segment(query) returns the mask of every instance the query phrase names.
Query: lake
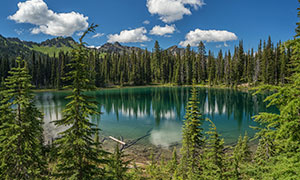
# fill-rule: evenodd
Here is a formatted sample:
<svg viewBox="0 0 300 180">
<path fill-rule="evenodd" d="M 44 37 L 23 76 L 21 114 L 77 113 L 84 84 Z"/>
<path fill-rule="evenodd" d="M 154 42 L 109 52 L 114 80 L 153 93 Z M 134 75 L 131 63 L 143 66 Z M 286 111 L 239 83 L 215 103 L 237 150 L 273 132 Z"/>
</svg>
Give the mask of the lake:
<svg viewBox="0 0 300 180">
<path fill-rule="evenodd" d="M 91 117 L 91 121 L 98 124 L 99 128 L 102 130 L 100 134 L 104 136 L 113 136 L 118 138 L 123 137 L 125 141 L 133 140 L 150 133 L 151 134 L 138 143 L 166 147 L 175 144 L 181 141 L 181 132 L 185 113 L 185 109 L 190 93 L 190 87 L 141 87 L 138 88 L 106 89 L 88 93 L 95 96 L 99 104 L 102 114 L 98 117 Z M 238 136 L 246 132 L 250 137 L 254 137 L 255 131 L 249 126 L 257 126 L 252 117 L 260 112 L 278 112 L 275 107 L 266 108 L 266 103 L 262 100 L 267 96 L 263 95 L 254 96 L 250 93 L 229 89 L 199 88 L 199 106 L 205 118 L 210 118 L 215 124 L 218 131 L 224 139 L 226 144 L 230 144 L 237 141 Z M 70 92 L 60 91 L 62 92 L 42 92 L 36 93 L 37 102 L 37 106 L 44 114 L 44 125 L 46 140 L 56 137 L 57 133 L 65 129 L 64 127 L 57 128 L 50 122 L 62 118 L 61 113 L 68 101 L 64 99 Z M 205 131 L 209 129 L 209 125 L 206 121 L 203 126 Z"/>
</svg>

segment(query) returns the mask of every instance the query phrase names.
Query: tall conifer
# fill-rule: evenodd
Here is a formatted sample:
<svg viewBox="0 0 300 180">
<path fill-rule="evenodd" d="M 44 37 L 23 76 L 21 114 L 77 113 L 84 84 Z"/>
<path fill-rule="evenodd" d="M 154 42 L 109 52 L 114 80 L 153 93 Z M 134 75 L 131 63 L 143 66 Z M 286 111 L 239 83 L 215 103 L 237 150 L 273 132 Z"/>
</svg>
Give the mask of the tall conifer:
<svg viewBox="0 0 300 180">
<path fill-rule="evenodd" d="M 204 142 L 203 135 L 202 131 L 203 131 L 202 127 L 203 120 L 202 115 L 198 106 L 199 102 L 198 101 L 198 92 L 195 86 L 194 85 L 191 91 L 191 96 L 189 100 L 187 105 L 186 110 L 185 120 L 182 132 L 183 132 L 182 146 L 181 151 L 182 156 L 180 164 L 180 169 L 183 174 L 187 173 L 186 176 L 187 178 L 189 174 L 200 175 L 202 167 L 199 167 L 199 163 L 201 158 L 200 150 L 203 148 Z"/>
<path fill-rule="evenodd" d="M 89 118 L 94 115 L 99 115 L 97 109 L 97 105 L 92 99 L 92 97 L 86 95 L 84 92 L 95 89 L 93 80 L 89 79 L 91 77 L 88 71 L 87 55 L 87 51 L 84 47 L 83 39 L 88 32 L 93 32 L 97 25 L 91 25 L 86 32 L 85 31 L 80 39 L 80 43 L 77 48 L 73 52 L 73 57 L 69 65 L 68 65 L 71 70 L 65 79 L 71 81 L 71 85 L 65 88 L 72 89 L 72 94 L 66 98 L 70 100 L 63 112 L 63 119 L 54 122 L 59 126 L 66 126 L 70 128 L 60 133 L 60 138 L 54 142 L 58 149 L 57 163 L 56 168 L 57 172 L 55 175 L 64 179 L 74 179 L 78 180 L 89 179 L 94 179 L 101 178 L 103 172 L 99 165 L 104 162 L 104 161 L 100 155 L 105 152 L 97 148 L 97 144 L 93 141 L 93 137 L 98 130 L 95 125 L 91 123 Z"/>
<path fill-rule="evenodd" d="M 34 106 L 34 97 L 31 90 L 33 86 L 31 84 L 31 76 L 30 76 L 25 62 L 18 58 L 17 63 L 17 67 L 9 71 L 9 75 L 6 79 L 4 85 L 4 90 L 1 91 L 1 99 L 0 111 L 1 115 L 0 120 L 0 166 L 0 177 L 4 179 L 43 179 L 46 171 L 46 164 L 42 154 L 43 138 L 42 119 L 43 117 L 40 111 Z"/>
</svg>

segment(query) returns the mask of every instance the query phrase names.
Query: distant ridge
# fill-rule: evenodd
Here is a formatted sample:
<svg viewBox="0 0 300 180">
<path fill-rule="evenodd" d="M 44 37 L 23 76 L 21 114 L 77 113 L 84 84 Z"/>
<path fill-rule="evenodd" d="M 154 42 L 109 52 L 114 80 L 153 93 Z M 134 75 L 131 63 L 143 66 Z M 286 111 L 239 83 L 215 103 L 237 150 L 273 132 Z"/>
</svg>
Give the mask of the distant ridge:
<svg viewBox="0 0 300 180">
<path fill-rule="evenodd" d="M 144 50 L 138 47 L 135 47 L 123 46 L 118 42 L 114 42 L 116 43 L 106 43 L 103 45 L 97 48 L 99 50 L 97 51 L 103 52 L 114 53 L 118 53 L 122 54 L 125 53 L 129 54 L 133 52 L 144 51 Z"/>
<path fill-rule="evenodd" d="M 185 53 L 185 49 L 184 48 L 180 48 L 176 45 L 172 46 L 167 49 L 165 49 L 173 55 L 183 55 Z"/>
<path fill-rule="evenodd" d="M 74 48 L 77 43 L 75 41 L 72 37 L 65 37 L 67 38 L 61 37 L 55 37 L 57 38 L 49 39 L 40 43 L 41 46 L 46 46 L 51 47 L 55 46 L 56 47 L 61 47 L 65 46 L 67 47 Z"/>
<path fill-rule="evenodd" d="M 48 39 L 40 43 L 29 41 L 23 41 L 18 38 L 6 38 L 0 35 L 0 53 L 3 55 L 17 56 L 22 55 L 26 56 L 27 55 L 34 51 L 48 55 L 52 57 L 62 51 L 66 53 L 67 52 L 71 52 L 73 48 L 75 48 L 78 43 L 71 37 L 57 37 L 50 39 Z M 90 49 L 94 49 L 102 53 L 114 53 L 125 54 L 123 53 L 129 54 L 134 52 L 136 53 L 140 51 L 146 51 L 143 49 L 138 47 L 121 45 L 118 41 L 114 43 L 106 43 L 101 46 L 97 47 L 85 47 Z M 167 51 L 173 55 L 183 55 L 186 49 L 183 48 L 179 48 L 176 44 L 164 50 Z"/>
</svg>

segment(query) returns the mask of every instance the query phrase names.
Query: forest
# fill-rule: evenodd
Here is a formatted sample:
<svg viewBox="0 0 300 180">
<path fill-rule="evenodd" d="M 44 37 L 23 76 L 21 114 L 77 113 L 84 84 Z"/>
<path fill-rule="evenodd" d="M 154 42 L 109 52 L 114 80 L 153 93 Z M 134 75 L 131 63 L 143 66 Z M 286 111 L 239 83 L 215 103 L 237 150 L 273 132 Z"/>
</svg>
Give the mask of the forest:
<svg viewBox="0 0 300 180">
<path fill-rule="evenodd" d="M 0 179 L 54 179 L 87 180 L 91 179 L 116 180 L 182 180 L 273 179 L 299 179 L 300 174 L 300 39 L 300 23 L 297 23 L 296 34 L 292 40 L 274 45 L 270 38 L 266 41 L 260 42 L 256 51 L 252 50 L 244 51 L 242 40 L 232 53 L 220 51 L 216 57 L 211 51 L 206 52 L 204 44 L 200 42 L 197 51 L 193 51 L 188 45 L 183 54 L 173 54 L 161 49 L 157 41 L 151 54 L 148 50 L 124 54 L 108 53 L 102 54 L 84 47 L 84 37 L 89 33 L 93 33 L 97 25 L 92 25 L 83 33 L 76 48 L 70 53 L 62 52 L 52 57 L 33 52 L 26 58 L 5 56 L 0 59 L 1 78 L 0 99 Z M 92 96 L 88 96 L 85 92 L 112 85 L 147 85 L 150 84 L 193 85 L 186 107 L 186 112 L 182 129 L 182 146 L 178 152 L 175 148 L 171 159 L 156 159 L 153 153 L 149 158 L 149 163 L 144 166 L 139 166 L 132 160 L 128 160 L 126 153 L 117 145 L 112 153 L 104 150 L 100 140 L 101 128 L 90 122 L 90 116 L 100 116 L 98 105 Z M 220 85 L 228 86 L 233 88 L 245 84 L 253 86 L 256 94 L 267 92 L 272 93 L 265 100 L 271 106 L 275 106 L 280 110 L 280 114 L 262 113 L 254 117 L 259 126 L 255 127 L 257 133 L 254 138 L 258 140 L 255 150 L 251 150 L 249 145 L 250 139 L 247 134 L 241 135 L 234 146 L 225 147 L 224 140 L 211 120 L 203 118 L 200 106 L 199 93 L 197 87 L 200 83 L 211 86 Z M 37 88 L 68 89 L 72 92 L 67 98 L 69 102 L 64 110 L 62 119 L 52 122 L 57 126 L 64 126 L 69 127 L 50 145 L 45 145 L 43 137 L 43 115 L 36 106 L 33 90 Z M 201 125 L 207 120 L 210 124 L 210 130 L 205 133 Z"/>
<path fill-rule="evenodd" d="M 243 49 L 243 41 L 240 41 L 239 46 L 235 47 L 233 52 L 223 52 L 220 50 L 216 57 L 210 50 L 207 54 L 204 43 L 200 42 L 196 52 L 189 45 L 183 51 L 173 52 L 161 49 L 158 41 L 156 41 L 152 52 L 145 50 L 139 49 L 130 53 L 116 53 L 118 52 L 106 53 L 100 52 L 92 49 L 88 49 L 87 62 L 89 65 L 89 75 L 96 87 L 104 87 L 117 85 L 120 86 L 164 84 L 185 85 L 192 85 L 193 79 L 198 84 L 213 86 L 214 85 L 236 87 L 242 84 L 249 86 L 256 86 L 262 84 L 269 84 L 276 85 L 288 83 L 286 77 L 290 76 L 288 69 L 288 65 L 291 60 L 291 48 L 280 42 L 274 44 L 269 36 L 267 41 L 260 41 L 256 50 L 252 49 L 248 51 Z M 41 89 L 45 88 L 52 89 L 62 89 L 65 85 L 69 85 L 69 81 L 64 81 L 63 78 L 70 70 L 68 66 L 72 58 L 72 53 L 62 51 L 52 56 L 34 51 L 24 54 L 32 80 L 32 83 L 36 88 Z M 16 67 L 16 62 L 15 57 L 0 56 L 0 73 L 0 79 L 6 78 L 10 69 Z"/>
</svg>

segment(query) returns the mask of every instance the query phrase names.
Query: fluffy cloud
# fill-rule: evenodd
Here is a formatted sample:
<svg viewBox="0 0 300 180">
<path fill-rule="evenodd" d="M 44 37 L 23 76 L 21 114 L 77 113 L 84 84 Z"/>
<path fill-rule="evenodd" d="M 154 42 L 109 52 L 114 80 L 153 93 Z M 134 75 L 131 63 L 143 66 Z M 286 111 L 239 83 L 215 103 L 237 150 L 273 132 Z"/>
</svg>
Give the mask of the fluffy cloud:
<svg viewBox="0 0 300 180">
<path fill-rule="evenodd" d="M 162 36 L 168 34 L 173 34 L 175 30 L 175 25 L 166 25 L 163 27 L 157 25 L 155 26 L 154 26 L 150 32 L 151 35 L 157 35 Z"/>
<path fill-rule="evenodd" d="M 104 33 L 96 33 L 96 34 L 92 36 L 92 38 L 96 38 L 104 36 Z"/>
<path fill-rule="evenodd" d="M 141 42 L 150 41 L 150 39 L 145 35 L 147 32 L 147 30 L 143 27 L 139 27 L 141 28 L 138 28 L 130 30 L 124 30 L 119 33 L 121 34 L 111 34 L 107 36 L 108 38 L 108 42 L 121 42 L 125 43 L 134 42 Z"/>
<path fill-rule="evenodd" d="M 143 20 L 143 24 L 148 25 L 146 24 L 150 24 L 150 21 L 149 20 L 145 20 L 144 22 Z"/>
<path fill-rule="evenodd" d="M 190 15 L 192 14 L 190 8 L 192 6 L 195 10 L 199 7 L 201 7 L 205 4 L 203 0 L 147 0 L 147 4 L 148 10 L 151 14 L 158 14 L 163 22 L 168 23 L 173 22 L 179 20 L 183 18 L 183 15 Z"/>
<path fill-rule="evenodd" d="M 75 34 L 78 36 L 81 36 L 85 33 L 83 32 L 79 32 Z"/>
<path fill-rule="evenodd" d="M 185 47 L 186 46 L 189 44 L 192 46 L 196 46 L 198 45 L 200 41 L 213 42 L 223 42 L 237 40 L 238 38 L 234 33 L 223 30 L 205 30 L 195 29 L 194 31 L 190 31 L 185 37 L 185 41 L 181 41 L 180 44 L 180 45 Z"/>
<path fill-rule="evenodd" d="M 71 36 L 74 32 L 79 31 L 85 30 L 88 26 L 88 21 L 87 23 L 88 18 L 83 15 L 76 12 L 64 13 L 57 13 L 49 10 L 47 4 L 42 0 L 28 0 L 25 2 L 18 2 L 18 10 L 15 14 L 8 17 L 8 19 L 16 21 L 18 23 L 28 23 L 38 26 L 34 28 L 30 31 L 34 34 L 42 33 L 54 36 Z"/>
<path fill-rule="evenodd" d="M 98 49 L 102 46 L 98 46 L 90 45 L 92 46 L 87 46 L 87 48 L 96 49 Z"/>
</svg>

